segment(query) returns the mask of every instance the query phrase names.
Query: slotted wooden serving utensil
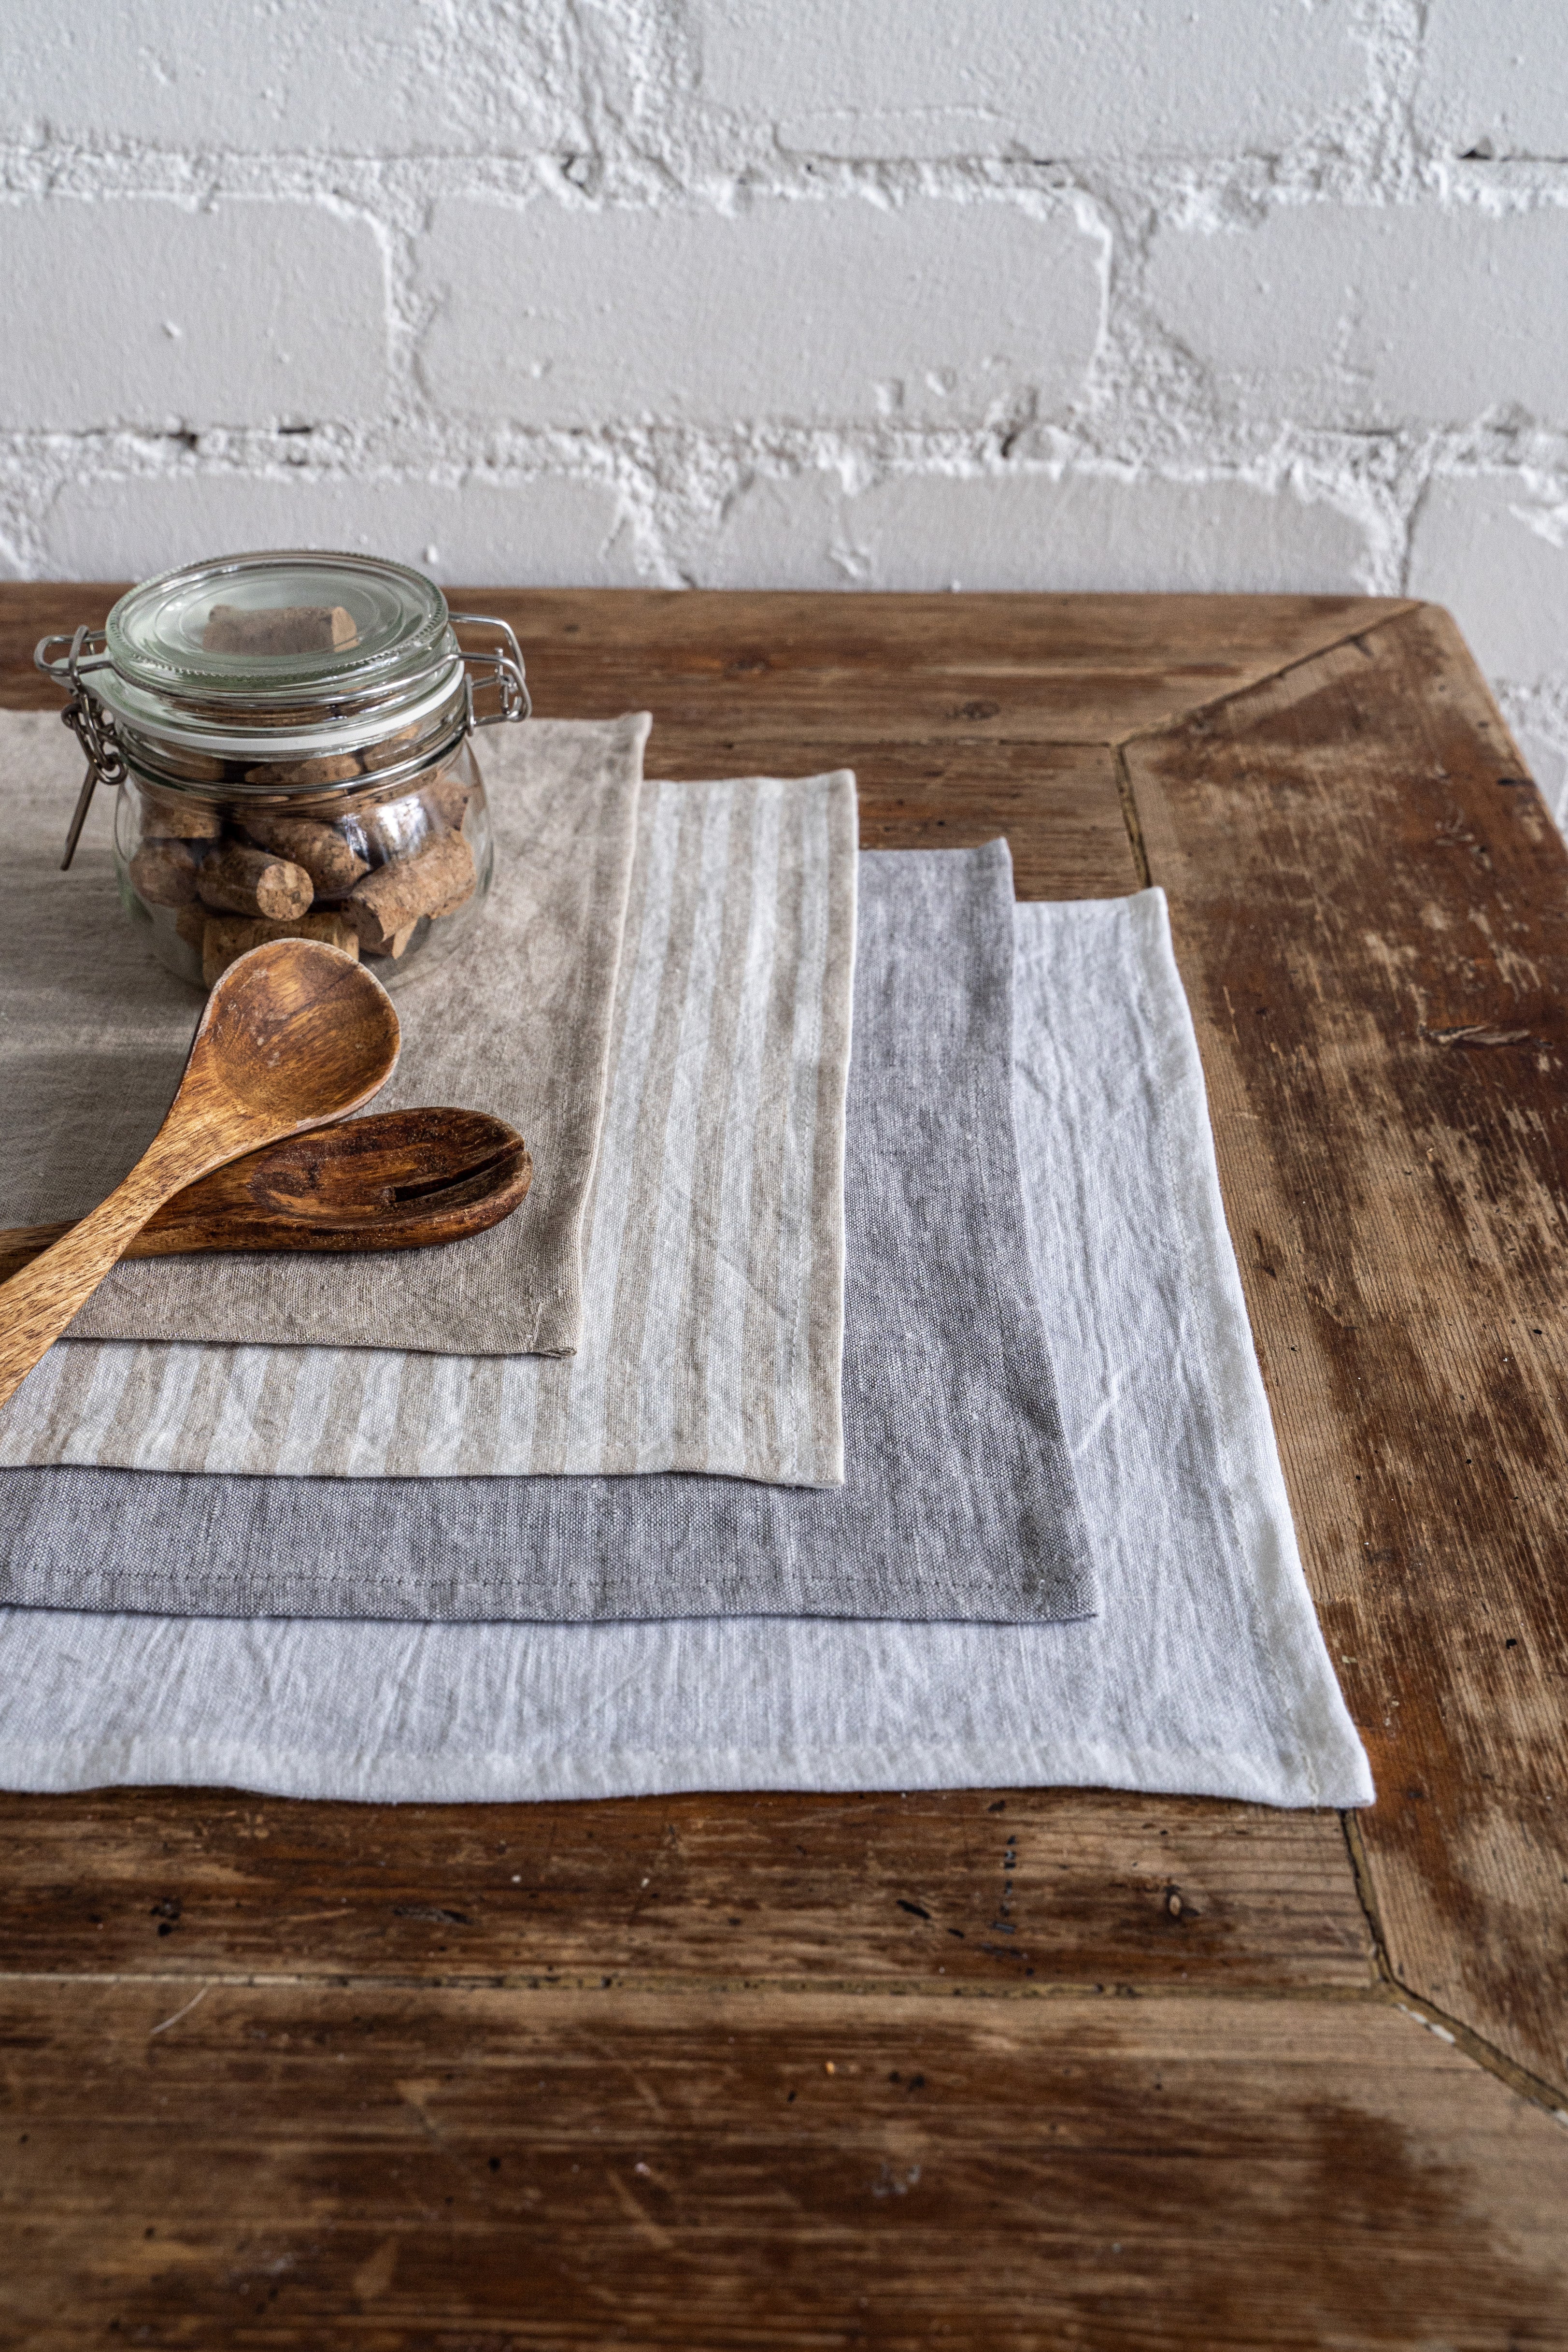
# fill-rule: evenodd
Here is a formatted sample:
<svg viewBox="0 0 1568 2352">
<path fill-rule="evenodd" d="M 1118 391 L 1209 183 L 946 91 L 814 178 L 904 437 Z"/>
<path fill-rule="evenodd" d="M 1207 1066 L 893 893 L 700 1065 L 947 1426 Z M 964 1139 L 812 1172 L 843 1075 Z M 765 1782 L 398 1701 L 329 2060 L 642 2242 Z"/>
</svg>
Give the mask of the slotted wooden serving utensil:
<svg viewBox="0 0 1568 2352">
<path fill-rule="evenodd" d="M 275 1141 L 345 1118 L 371 1097 L 393 1073 L 401 1042 L 396 1013 L 382 984 L 353 959 L 319 941 L 285 939 L 264 943 L 232 964 L 209 995 L 174 1101 L 147 1151 L 104 1202 L 0 1287 L 0 1405 L 6 1401 L 162 1204 L 206 1172 Z"/>
<path fill-rule="evenodd" d="M 214 1171 L 162 1203 L 120 1254 L 128 1259 L 210 1252 L 366 1252 L 439 1245 L 486 1229 L 512 1213 L 529 1191 L 533 1165 L 522 1136 L 504 1121 L 480 1112 L 434 1107 L 377 1114 L 284 1140 Z M 0 1231 L 0 1283 L 74 1229 L 69 1222 Z"/>
</svg>

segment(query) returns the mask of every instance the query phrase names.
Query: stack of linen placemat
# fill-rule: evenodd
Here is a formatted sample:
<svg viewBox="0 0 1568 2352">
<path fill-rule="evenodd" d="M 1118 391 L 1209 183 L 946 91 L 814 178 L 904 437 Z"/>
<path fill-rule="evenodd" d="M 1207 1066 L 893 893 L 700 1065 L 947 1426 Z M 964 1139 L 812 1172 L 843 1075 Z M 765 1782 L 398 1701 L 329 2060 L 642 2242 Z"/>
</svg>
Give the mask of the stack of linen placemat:
<svg viewBox="0 0 1568 2352">
<path fill-rule="evenodd" d="M 732 1787 L 845 1788 L 1078 1781 L 1319 1805 L 1364 1802 L 1371 1784 L 1307 1596 L 1218 1190 L 1200 1070 L 1158 891 L 1119 901 L 1014 908 L 1007 849 L 855 856 L 852 778 L 643 783 L 643 719 L 523 728 L 492 763 L 499 870 L 490 908 L 459 954 L 402 997 L 404 1061 L 378 1108 L 438 1099 L 499 1113 L 526 1133 L 538 1171 L 531 1198 L 494 1231 L 435 1251 L 367 1258 L 164 1260 L 122 1267 L 0 1416 L 0 1784 L 44 1790 L 166 1780 L 365 1798 L 517 1798 Z M 23 816 L 12 837 L 36 944 L 0 982 L 17 1014 L 0 1038 L 0 1222 L 79 1213 L 141 1149 L 176 1083 L 193 1003 L 115 923 L 102 833 L 66 878 L 48 871 L 64 783 L 37 720 L 0 729 L 0 771 Z"/>
</svg>

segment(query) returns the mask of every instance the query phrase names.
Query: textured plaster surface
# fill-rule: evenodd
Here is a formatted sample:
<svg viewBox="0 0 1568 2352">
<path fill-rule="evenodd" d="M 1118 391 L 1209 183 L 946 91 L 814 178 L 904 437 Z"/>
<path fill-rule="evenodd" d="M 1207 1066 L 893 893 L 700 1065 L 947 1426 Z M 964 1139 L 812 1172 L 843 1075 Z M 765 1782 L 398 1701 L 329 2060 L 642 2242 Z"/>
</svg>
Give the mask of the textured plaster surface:
<svg viewBox="0 0 1568 2352">
<path fill-rule="evenodd" d="M 128 575 L 235 545 L 299 541 L 380 548 L 451 580 L 868 586 L 1366 589 L 1435 596 L 1456 610 L 1563 815 L 1568 793 L 1568 5 L 1560 0 L 10 0 L 0 116 L 0 573 Z"/>
</svg>

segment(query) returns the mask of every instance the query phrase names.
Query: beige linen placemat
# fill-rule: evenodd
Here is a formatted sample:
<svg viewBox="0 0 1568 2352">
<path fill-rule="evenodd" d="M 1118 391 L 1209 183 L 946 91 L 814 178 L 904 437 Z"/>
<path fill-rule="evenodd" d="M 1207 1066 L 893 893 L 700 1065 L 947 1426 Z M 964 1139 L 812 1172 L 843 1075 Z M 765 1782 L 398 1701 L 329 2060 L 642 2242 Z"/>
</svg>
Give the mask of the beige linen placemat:
<svg viewBox="0 0 1568 2352">
<path fill-rule="evenodd" d="M 813 779 L 644 784 L 612 1030 L 608 1097 L 585 1227 L 582 1345 L 571 1360 L 547 1361 L 366 1349 L 61 1343 L 0 1412 L 0 1462 L 363 1479 L 685 1470 L 795 1486 L 841 1481 L 845 1096 L 850 1051 L 857 856 L 854 778 L 843 772 Z M 427 1255 L 439 1268 L 474 1246 L 467 1241 Z"/>
<path fill-rule="evenodd" d="M 647 715 L 601 722 L 535 721 L 486 732 L 480 742 L 497 843 L 495 887 L 470 940 L 398 995 L 403 1043 L 398 1070 L 372 1109 L 446 1104 L 494 1113 L 522 1131 L 534 1160 L 534 1181 L 523 1207 L 497 1228 L 440 1250 L 364 1255 L 218 1255 L 141 1262 L 119 1266 L 70 1328 L 73 1338 L 243 1341 L 490 1355 L 573 1351 L 581 1333 L 581 1225 L 603 1112 L 612 1005 L 632 866 Z M 110 858 L 113 796 L 100 792 L 70 872 L 58 871 L 66 823 L 80 777 L 80 754 L 54 713 L 0 714 L 0 1226 L 81 1215 L 110 1191 L 149 1143 L 173 1094 L 202 1005 L 196 992 L 161 967 L 120 907 Z"/>
</svg>

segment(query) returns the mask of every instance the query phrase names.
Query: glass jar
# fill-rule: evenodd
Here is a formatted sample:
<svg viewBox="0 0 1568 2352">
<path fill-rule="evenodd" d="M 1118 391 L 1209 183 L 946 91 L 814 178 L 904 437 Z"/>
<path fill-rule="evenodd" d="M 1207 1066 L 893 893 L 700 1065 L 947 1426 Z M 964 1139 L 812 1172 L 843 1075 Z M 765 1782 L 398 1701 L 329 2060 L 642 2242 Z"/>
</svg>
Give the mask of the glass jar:
<svg viewBox="0 0 1568 2352">
<path fill-rule="evenodd" d="M 494 850 L 485 789 L 470 740 L 476 726 L 527 718 L 530 707 L 519 648 L 505 622 L 450 612 L 439 588 L 411 568 L 352 554 L 282 551 L 228 556 L 169 572 L 132 589 L 110 612 L 105 630 L 42 640 L 35 661 L 70 693 L 64 717 L 82 743 L 89 765 L 62 862 L 68 866 L 96 782 L 119 787 L 113 852 L 123 903 L 164 965 L 205 990 L 238 954 L 273 936 L 314 936 L 370 960 L 387 986 L 434 965 L 477 920 L 493 876 Z M 475 651 L 458 644 L 457 625 L 495 631 L 500 645 Z M 487 673 L 499 707 L 476 711 L 473 667 Z"/>
</svg>

